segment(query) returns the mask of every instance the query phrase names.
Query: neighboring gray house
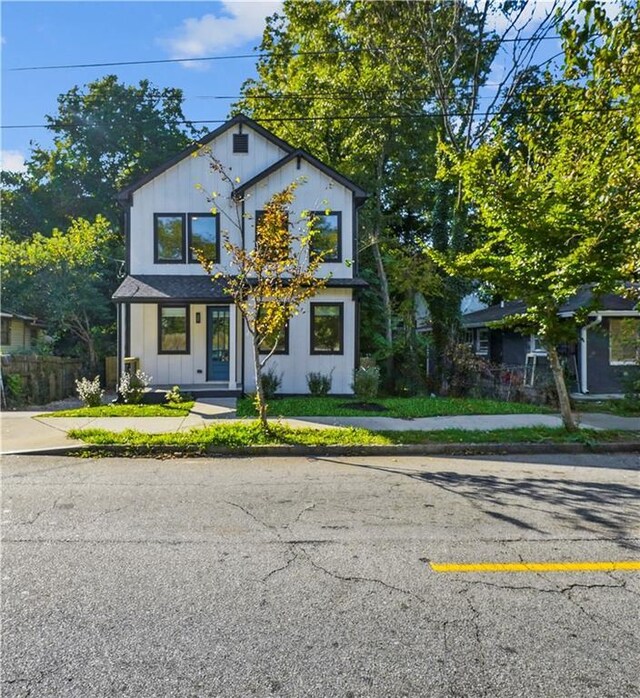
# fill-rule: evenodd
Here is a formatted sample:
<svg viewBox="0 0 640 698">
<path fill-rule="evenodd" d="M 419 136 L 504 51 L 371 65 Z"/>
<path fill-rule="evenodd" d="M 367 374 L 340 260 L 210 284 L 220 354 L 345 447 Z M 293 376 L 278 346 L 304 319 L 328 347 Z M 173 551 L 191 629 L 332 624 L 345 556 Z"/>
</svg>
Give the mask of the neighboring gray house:
<svg viewBox="0 0 640 698">
<path fill-rule="evenodd" d="M 357 277 L 357 210 L 368 196 L 359 186 L 304 151 L 294 148 L 245 116 L 237 116 L 121 192 L 119 198 L 125 209 L 126 277 L 113 296 L 118 306 L 118 371 L 123 372 L 125 357 L 138 359 L 140 368 L 152 377 L 156 387 L 177 385 L 200 394 L 236 394 L 255 390 L 250 338 L 241 316 L 219 280 L 214 283 L 195 258 L 194 248 L 204 249 L 215 263 L 214 272 L 233 273 L 228 253 L 221 241 L 225 228 L 232 242 L 251 251 L 255 244 L 257 220 L 269 199 L 294 181 L 299 182 L 291 214 L 297 220 L 305 210 L 313 212 L 321 221 L 321 234 L 316 242 L 326 253 L 318 275 L 329 279 L 325 288 L 302 306 L 302 313 L 292 318 L 269 365 L 282 375 L 282 393 L 307 393 L 306 373 L 314 371 L 333 375 L 332 393 L 349 394 L 358 355 L 358 288 L 367 284 Z M 240 230 L 229 223 L 237 214 L 220 173 L 211 168 L 208 157 L 198 157 L 200 145 L 205 145 L 239 184 L 236 191 L 242 194 Z M 221 192 L 213 212 L 204 192 Z"/>
<path fill-rule="evenodd" d="M 611 294 L 601 297 L 597 309 L 590 312 L 587 322 L 575 337 L 575 341 L 563 348 L 569 364 L 569 373 L 574 375 L 572 389 L 581 394 L 602 395 L 615 395 L 624 393 L 624 376 L 629 367 L 640 364 L 640 312 L 636 309 L 637 301 Z M 512 315 L 516 315 L 526 310 L 523 302 L 515 301 L 492 306 L 485 309 L 463 315 L 462 320 L 467 340 L 477 355 L 484 356 L 493 363 L 509 366 L 545 366 L 547 354 L 536 336 L 522 334 L 510 329 L 494 328 L 489 325 Z M 569 318 L 592 301 L 590 289 L 585 288 L 561 308 L 560 316 Z"/>
</svg>

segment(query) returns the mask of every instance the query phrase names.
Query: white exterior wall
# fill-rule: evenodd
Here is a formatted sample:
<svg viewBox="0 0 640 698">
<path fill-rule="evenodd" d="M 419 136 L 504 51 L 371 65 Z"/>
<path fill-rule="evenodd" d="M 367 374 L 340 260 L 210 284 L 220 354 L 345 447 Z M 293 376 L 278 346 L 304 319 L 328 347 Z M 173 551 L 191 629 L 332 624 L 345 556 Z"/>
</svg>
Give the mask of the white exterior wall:
<svg viewBox="0 0 640 698">
<path fill-rule="evenodd" d="M 202 155 L 184 159 L 135 191 L 130 212 L 130 275 L 206 275 L 200 265 L 192 263 L 154 264 L 154 213 L 205 213 L 214 205 L 207 201 L 206 192 L 218 191 L 222 194 L 214 204 L 234 216 L 236 209 L 228 200 L 229 187 L 209 167 L 209 157 Z M 260 181 L 245 194 L 245 246 L 252 249 L 255 242 L 254 219 L 256 210 L 262 210 L 272 195 L 304 177 L 295 193 L 291 222 L 299 221 L 302 211 L 341 211 L 341 263 L 323 263 L 319 275 L 341 278 L 353 278 L 353 195 L 351 191 L 301 158 L 294 158 L 290 163 Z M 289 355 L 273 355 L 268 364 L 284 375 L 280 391 L 288 393 L 307 393 L 306 374 L 311 370 L 327 374 L 333 369 L 332 393 L 350 393 L 355 353 L 355 306 L 351 289 L 324 289 L 312 300 L 326 302 L 336 301 L 344 303 L 343 350 L 342 355 L 311 355 L 309 302 L 305 304 L 301 313 L 289 322 Z M 207 305 L 190 304 L 190 354 L 158 354 L 158 308 L 157 304 L 131 303 L 128 356 L 138 357 L 143 371 L 151 376 L 153 384 L 182 385 L 205 384 L 207 380 Z M 208 146 L 234 180 L 237 176 L 241 183 L 251 179 L 285 156 L 286 152 L 243 124 L 243 133 L 249 133 L 249 153 L 236 155 L 232 151 L 233 128 L 226 131 Z M 230 324 L 237 329 L 230 343 L 231 358 L 229 389 L 255 390 L 251 340 L 243 325 L 240 315 L 235 313 Z M 221 212 L 220 231 L 227 231 L 234 243 L 241 244 L 240 233 Z M 221 262 L 216 269 L 232 271 L 227 256 L 221 244 Z M 242 347 L 244 343 L 244 385 L 242 385 Z M 200 313 L 201 323 L 195 323 L 196 313 Z M 120 351 L 124 356 L 124 339 Z"/>
<path fill-rule="evenodd" d="M 266 370 L 273 368 L 278 374 L 282 374 L 282 381 L 279 392 L 301 394 L 308 393 L 306 374 L 312 371 L 327 374 L 333 369 L 331 394 L 350 394 L 355 360 L 355 303 L 352 299 L 352 289 L 324 289 L 314 298 L 302 305 L 302 313 L 291 319 L 289 326 L 289 355 L 275 354 L 267 361 Z M 343 353 L 334 355 L 311 354 L 311 318 L 309 305 L 314 302 L 342 302 L 344 306 Z M 255 392 L 255 381 L 250 333 L 246 332 L 245 341 L 245 392 Z"/>
<path fill-rule="evenodd" d="M 210 159 L 205 155 L 187 157 L 152 180 L 133 193 L 130 222 L 131 256 L 129 274 L 161 274 L 182 275 L 205 274 L 199 263 L 154 264 L 154 213 L 202 213 L 210 211 L 214 204 L 207 201 L 207 193 L 217 192 L 222 195 L 216 199 L 215 205 L 220 211 L 224 208 L 233 216 L 237 215 L 228 200 L 229 186 L 223 183 L 219 174 L 211 171 L 209 167 Z M 230 129 L 223 133 L 208 146 L 233 179 L 239 177 L 241 182 L 251 179 L 272 164 L 286 155 L 284 151 L 249 128 L 243 127 L 243 133 L 249 133 L 249 152 L 245 154 L 232 153 L 232 138 L 237 129 Z M 228 232 L 231 240 L 236 244 L 240 244 L 240 233 L 225 216 L 220 215 L 220 228 Z M 221 244 L 221 265 L 225 266 L 226 254 Z M 198 190 L 195 185 L 201 185 L 205 190 Z"/>
<path fill-rule="evenodd" d="M 152 378 L 152 384 L 168 384 L 172 385 L 201 384 L 207 382 L 207 306 L 203 304 L 190 304 L 190 354 L 158 354 L 158 306 L 154 304 L 131 304 L 130 325 L 130 356 L 140 358 L 140 368 Z M 230 380 L 240 383 L 241 371 L 241 361 L 232 359 L 234 366 L 230 364 Z M 240 318 L 236 313 L 236 345 L 238 349 L 235 356 L 240 357 L 239 348 L 241 339 L 240 330 Z M 201 322 L 196 324 L 196 313 L 200 313 Z"/>
</svg>

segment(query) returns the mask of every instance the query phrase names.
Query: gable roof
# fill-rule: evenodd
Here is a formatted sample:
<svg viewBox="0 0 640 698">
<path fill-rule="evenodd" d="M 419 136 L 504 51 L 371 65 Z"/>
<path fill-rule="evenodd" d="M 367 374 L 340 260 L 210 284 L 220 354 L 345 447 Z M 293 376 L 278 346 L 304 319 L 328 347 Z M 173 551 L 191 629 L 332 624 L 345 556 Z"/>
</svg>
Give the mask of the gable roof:
<svg viewBox="0 0 640 698">
<path fill-rule="evenodd" d="M 133 192 L 158 176 L 218 137 L 230 129 L 238 125 L 245 125 L 253 130 L 287 153 L 294 151 L 294 147 L 278 137 L 253 120 L 242 114 L 235 116 L 199 140 L 193 143 L 134 182 L 124 188 L 118 193 L 116 198 L 121 202 L 127 202 Z"/>
<path fill-rule="evenodd" d="M 352 191 L 361 204 L 368 196 L 367 192 L 352 181 L 334 169 L 320 161 L 309 153 L 301 149 L 295 149 L 287 154 L 284 158 L 276 162 L 237 188 L 236 193 L 241 195 L 251 188 L 263 179 L 282 168 L 296 158 L 300 158 L 305 160 L 314 167 Z"/>
</svg>

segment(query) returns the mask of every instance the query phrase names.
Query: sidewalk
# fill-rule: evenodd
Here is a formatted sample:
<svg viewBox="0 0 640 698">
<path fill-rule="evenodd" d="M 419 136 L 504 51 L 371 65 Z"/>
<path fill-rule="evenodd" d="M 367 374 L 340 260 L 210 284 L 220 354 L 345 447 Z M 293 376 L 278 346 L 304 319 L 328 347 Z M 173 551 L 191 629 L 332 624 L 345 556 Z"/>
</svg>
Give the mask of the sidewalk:
<svg viewBox="0 0 640 698">
<path fill-rule="evenodd" d="M 2 435 L 0 454 L 27 452 L 34 450 L 65 448 L 82 443 L 68 438 L 67 433 L 70 429 L 89 428 L 99 428 L 117 432 L 132 429 L 147 433 L 163 433 L 208 427 L 217 422 L 242 422 L 247 420 L 235 418 L 235 401 L 227 399 L 205 399 L 196 402 L 189 415 L 182 417 L 147 417 L 57 418 L 35 411 L 1 413 Z M 372 430 L 401 431 L 427 431 L 447 429 L 488 430 L 536 426 L 559 427 L 563 424 L 558 415 L 530 414 L 459 416 L 404 419 L 385 417 L 307 417 L 285 418 L 280 421 L 290 426 L 322 429 L 332 427 L 359 427 Z M 595 429 L 640 430 L 640 418 L 627 418 L 606 414 L 594 413 L 581 415 L 581 426 Z"/>
</svg>

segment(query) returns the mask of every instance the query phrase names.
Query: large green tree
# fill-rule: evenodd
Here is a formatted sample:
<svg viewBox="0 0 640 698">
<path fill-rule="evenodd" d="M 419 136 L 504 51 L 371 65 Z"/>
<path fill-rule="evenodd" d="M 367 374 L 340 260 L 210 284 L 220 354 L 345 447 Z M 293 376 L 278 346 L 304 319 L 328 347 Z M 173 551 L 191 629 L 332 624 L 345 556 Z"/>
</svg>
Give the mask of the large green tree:
<svg viewBox="0 0 640 698">
<path fill-rule="evenodd" d="M 75 219 L 66 231 L 55 229 L 47 236 L 37 233 L 25 240 L 14 240 L 5 235 L 0 238 L 0 263 L 3 269 L 2 280 L 2 295 L 4 303 L 43 319 L 53 334 L 68 332 L 80 342 L 90 371 L 98 370 L 98 345 L 106 327 L 113 322 L 113 309 L 109 299 L 115 276 L 112 258 L 119 241 L 110 224 L 104 217 L 99 216 L 92 222 L 82 219 Z"/>
<path fill-rule="evenodd" d="M 526 3 L 494 0 L 372 3 L 359 0 L 308 2 L 285 0 L 282 12 L 269 18 L 260 49 L 266 54 L 258 61 L 258 79 L 246 82 L 238 108 L 264 122 L 281 136 L 295 142 L 358 181 L 372 196 L 361 218 L 360 243 L 364 265 L 371 269 L 378 292 L 383 347 L 390 356 L 401 305 L 406 315 L 406 293 L 396 285 L 391 267 L 397 268 L 398 257 L 405 254 L 408 267 L 425 242 L 441 251 L 468 249 L 473 243 L 474 224 L 461 194 L 460 178 L 451 176 L 436 180 L 437 145 L 440 141 L 463 153 L 472 150 L 485 136 L 496 112 L 507 112 L 515 96 L 535 73 L 535 49 L 554 25 L 554 3 L 543 20 L 531 17 Z M 416 277 L 416 289 L 428 297 L 433 323 L 437 358 L 446 357 L 449 338 L 454 333 L 464 283 L 441 272 Z M 507 46 L 511 47 L 509 69 L 491 89 L 483 93 Z M 364 337 L 363 346 L 372 347 L 371 337 Z"/>
<path fill-rule="evenodd" d="M 591 286 L 595 304 L 600 294 L 619 289 L 623 281 L 638 281 L 638 272 L 629 261 L 640 234 L 640 24 L 637 5 L 625 2 L 616 21 L 609 20 L 600 5 L 588 1 L 581 5 L 587 15 L 565 24 L 566 80 L 535 91 L 529 121 L 516 129 L 517 142 L 498 130 L 488 142 L 459 158 L 457 171 L 463 182 L 468 202 L 478 210 L 483 229 L 483 242 L 475 251 L 457 256 L 452 269 L 482 281 L 506 300 L 523 299 L 528 309 L 511 322 L 539 335 L 547 349 L 565 427 L 575 429 L 557 346 L 574 338 L 590 307 L 586 307 L 573 318 L 560 318 L 561 306 L 586 284 Z M 597 29 L 598 44 L 588 40 Z"/>
<path fill-rule="evenodd" d="M 55 115 L 46 117 L 47 127 L 54 135 L 52 149 L 34 147 L 27 161 L 25 173 L 2 173 L 3 232 L 15 238 L 25 238 L 37 231 L 45 233 L 56 228 L 66 228 L 71 220 L 78 217 L 92 219 L 99 214 L 108 218 L 114 226 L 118 226 L 120 213 L 115 197 L 117 191 L 188 145 L 198 134 L 185 120 L 182 110 L 182 91 L 174 88 L 158 89 L 145 80 L 136 85 L 122 84 L 115 75 L 108 75 L 83 87 L 76 86 L 58 97 L 58 110 Z"/>
</svg>

